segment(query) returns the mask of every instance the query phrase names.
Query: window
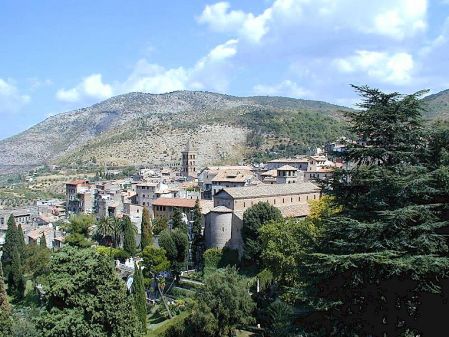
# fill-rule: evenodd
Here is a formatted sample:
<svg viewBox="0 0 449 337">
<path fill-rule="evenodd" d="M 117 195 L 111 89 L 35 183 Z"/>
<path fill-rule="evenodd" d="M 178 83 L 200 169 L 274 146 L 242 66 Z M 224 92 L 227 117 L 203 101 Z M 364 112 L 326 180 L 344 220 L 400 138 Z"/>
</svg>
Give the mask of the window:
<svg viewBox="0 0 449 337">
<path fill-rule="evenodd" d="M 275 206 L 276 202 L 276 199 L 273 199 L 273 203 Z"/>
<path fill-rule="evenodd" d="M 298 197 L 298 201 L 301 201 L 301 197 Z"/>
<path fill-rule="evenodd" d="M 284 197 L 282 200 L 282 203 L 285 203 Z"/>
<path fill-rule="evenodd" d="M 246 202 L 243 202 L 243 207 L 246 207 Z"/>
<path fill-rule="evenodd" d="M 223 226 L 222 229 L 223 233 L 225 231 Z"/>
<path fill-rule="evenodd" d="M 293 198 L 291 198 L 291 202 L 293 202 Z"/>
</svg>

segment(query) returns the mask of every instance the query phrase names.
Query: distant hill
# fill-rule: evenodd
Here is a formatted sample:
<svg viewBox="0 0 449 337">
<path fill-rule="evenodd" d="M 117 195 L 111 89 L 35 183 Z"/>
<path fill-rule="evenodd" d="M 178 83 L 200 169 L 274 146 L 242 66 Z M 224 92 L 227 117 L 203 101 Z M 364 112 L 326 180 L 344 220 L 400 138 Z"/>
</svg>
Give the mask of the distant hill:
<svg viewBox="0 0 449 337">
<path fill-rule="evenodd" d="M 117 96 L 89 107 L 55 115 L 13 137 L 0 141 L 0 170 L 13 171 L 47 163 L 71 164 L 93 162 L 110 165 L 143 165 L 155 163 L 179 162 L 180 152 L 189 138 L 199 153 L 199 165 L 217 163 L 238 162 L 246 158 L 263 157 L 283 154 L 288 155 L 300 153 L 334 139 L 345 133 L 340 111 L 346 108 L 323 102 L 279 97 L 238 97 L 207 92 L 189 91 L 178 91 L 165 94 L 131 93 Z"/>
<path fill-rule="evenodd" d="M 435 94 L 430 95 L 422 99 L 424 100 L 426 110 L 425 115 L 426 117 L 438 119 L 442 119 L 446 120 L 449 119 L 449 89 Z"/>
</svg>

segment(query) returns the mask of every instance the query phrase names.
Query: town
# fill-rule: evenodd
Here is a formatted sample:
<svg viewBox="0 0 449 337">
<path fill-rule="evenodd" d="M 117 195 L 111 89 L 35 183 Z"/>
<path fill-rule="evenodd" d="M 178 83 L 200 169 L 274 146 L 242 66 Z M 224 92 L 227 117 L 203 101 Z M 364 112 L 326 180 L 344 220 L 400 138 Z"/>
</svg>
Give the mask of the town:
<svg viewBox="0 0 449 337">
<path fill-rule="evenodd" d="M 140 245 L 141 226 L 143 210 L 147 209 L 153 221 L 161 221 L 170 225 L 175 209 L 179 209 L 191 235 L 195 204 L 198 200 L 202 216 L 202 227 L 208 248 L 221 248 L 228 247 L 242 252 L 241 228 L 244 211 L 258 202 L 266 202 L 279 209 L 284 217 L 303 218 L 309 213 L 309 201 L 320 198 L 320 189 L 315 183 L 332 176 L 332 171 L 336 168 L 341 168 L 343 164 L 336 154 L 344 150 L 344 145 L 338 143 L 328 144 L 325 152 L 319 148 L 316 155 L 272 160 L 264 164 L 197 167 L 196 161 L 198 153 L 189 141 L 180 155 L 179 165 L 151 167 L 138 169 L 134 174 L 126 178 L 94 181 L 83 179 L 76 179 L 65 183 L 65 200 L 35 200 L 34 205 L 23 208 L 0 208 L 0 247 L 4 243 L 8 219 L 12 214 L 16 223 L 21 225 L 27 244 L 37 243 L 44 236 L 49 249 L 58 249 L 63 247 L 65 233 L 62 226 L 73 214 L 91 214 L 97 221 L 101 219 L 129 217 L 136 230 L 136 246 Z"/>
</svg>

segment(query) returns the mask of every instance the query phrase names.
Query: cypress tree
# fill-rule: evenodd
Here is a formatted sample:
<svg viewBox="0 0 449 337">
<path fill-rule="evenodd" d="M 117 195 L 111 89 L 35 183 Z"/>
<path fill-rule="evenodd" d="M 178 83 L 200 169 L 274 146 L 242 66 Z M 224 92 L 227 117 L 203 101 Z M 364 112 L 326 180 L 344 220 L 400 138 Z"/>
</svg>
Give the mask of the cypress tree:
<svg viewBox="0 0 449 337">
<path fill-rule="evenodd" d="M 11 296 L 15 296 L 19 300 L 24 297 L 25 287 L 25 280 L 23 274 L 23 270 L 19 253 L 18 247 L 14 247 L 12 253 L 12 257 L 11 261 L 9 274 L 7 279 L 8 287 L 8 291 Z"/>
<path fill-rule="evenodd" d="M 192 234 L 193 235 L 192 242 L 192 255 L 193 263 L 195 268 L 200 269 L 202 264 L 202 257 L 204 249 L 204 238 L 202 234 L 202 216 L 201 209 L 199 204 L 199 200 L 197 198 L 195 205 L 193 213 L 193 217 Z"/>
<path fill-rule="evenodd" d="M 19 253 L 22 258 L 24 257 L 25 249 L 25 242 L 23 230 L 21 224 L 19 223 L 17 227 L 17 237 L 18 243 Z"/>
<path fill-rule="evenodd" d="M 141 227 L 141 248 L 142 250 L 148 245 L 152 243 L 152 224 L 150 215 L 149 211 L 145 206 L 143 209 Z"/>
<path fill-rule="evenodd" d="M 40 243 L 39 241 L 41 247 L 46 248 L 47 248 L 46 238 L 44 233 L 43 233 L 40 239 Z"/>
<path fill-rule="evenodd" d="M 16 225 L 14 216 L 11 214 L 7 222 L 7 230 L 5 236 L 5 242 L 3 246 L 3 252 L 1 257 L 1 261 L 4 267 L 5 271 L 5 277 L 8 278 L 11 264 L 14 247 L 17 248 L 19 239 L 18 238 L 18 230 Z"/>
<path fill-rule="evenodd" d="M 5 287 L 3 276 L 3 271 L 1 261 L 0 263 L 0 336 L 9 336 L 11 333 L 11 327 L 12 323 L 11 318 L 11 309 L 8 300 L 6 292 Z"/>
<path fill-rule="evenodd" d="M 134 277 L 132 286 L 132 290 L 134 301 L 134 306 L 135 306 L 138 319 L 141 325 L 141 329 L 142 333 L 146 332 L 147 317 L 146 302 L 146 294 L 144 284 L 144 280 L 142 272 L 139 266 L 138 267 L 136 263 L 134 266 Z"/>
<path fill-rule="evenodd" d="M 123 249 L 127 252 L 132 256 L 135 256 L 136 252 L 136 243 L 135 239 L 136 229 L 128 216 L 124 216 L 122 220 L 122 228 L 124 236 L 123 247 Z"/>
<path fill-rule="evenodd" d="M 181 228 L 186 229 L 185 226 L 186 228 L 185 224 L 182 219 L 182 214 L 179 208 L 175 207 L 173 211 L 172 222 L 172 229 L 174 229 Z"/>
</svg>

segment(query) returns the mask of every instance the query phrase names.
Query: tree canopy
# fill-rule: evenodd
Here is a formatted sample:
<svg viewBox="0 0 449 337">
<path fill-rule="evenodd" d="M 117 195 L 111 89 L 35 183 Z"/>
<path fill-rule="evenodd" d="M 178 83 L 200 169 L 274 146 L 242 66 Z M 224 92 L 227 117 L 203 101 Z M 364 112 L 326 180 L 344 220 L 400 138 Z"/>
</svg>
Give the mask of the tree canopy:
<svg viewBox="0 0 449 337">
<path fill-rule="evenodd" d="M 266 202 L 260 202 L 244 211 L 243 218 L 242 237 L 244 245 L 244 258 L 248 261 L 252 261 L 258 263 L 262 249 L 259 238 L 259 228 L 265 223 L 272 221 L 277 221 L 282 219 L 282 216 L 280 210 Z"/>
<path fill-rule="evenodd" d="M 79 249 L 75 247 L 67 246 L 52 256 L 49 267 L 50 271 L 44 284 L 46 306 L 46 310 L 37 320 L 37 328 L 44 337 L 70 336 L 77 337 L 99 337 L 140 336 L 140 330 L 133 304 L 132 297 L 127 295 L 125 284 L 118 277 L 109 258 L 98 253 L 92 248 Z"/>
</svg>

